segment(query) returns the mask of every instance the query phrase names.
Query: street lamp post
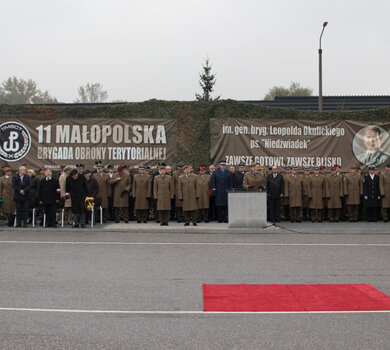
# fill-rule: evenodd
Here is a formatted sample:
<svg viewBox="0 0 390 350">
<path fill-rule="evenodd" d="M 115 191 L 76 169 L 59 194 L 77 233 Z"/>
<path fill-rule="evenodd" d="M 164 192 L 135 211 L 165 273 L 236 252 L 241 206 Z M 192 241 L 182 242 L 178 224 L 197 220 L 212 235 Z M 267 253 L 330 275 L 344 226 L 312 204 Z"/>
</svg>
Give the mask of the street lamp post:
<svg viewBox="0 0 390 350">
<path fill-rule="evenodd" d="M 328 23 L 329 22 L 324 22 L 319 41 L 319 51 L 318 49 L 319 57 L 319 111 L 322 112 L 323 110 L 323 105 L 322 86 L 322 54 L 321 41 L 324 30 Z"/>
</svg>

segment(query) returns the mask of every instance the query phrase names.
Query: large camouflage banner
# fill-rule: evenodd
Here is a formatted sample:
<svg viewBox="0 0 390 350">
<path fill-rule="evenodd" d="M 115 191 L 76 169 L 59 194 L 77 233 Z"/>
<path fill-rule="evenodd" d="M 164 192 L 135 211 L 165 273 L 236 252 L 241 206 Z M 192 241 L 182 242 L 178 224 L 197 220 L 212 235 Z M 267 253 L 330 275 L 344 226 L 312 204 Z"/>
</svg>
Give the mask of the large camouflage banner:
<svg viewBox="0 0 390 350">
<path fill-rule="evenodd" d="M 35 120 L 19 118 L 17 119 L 0 121 L 0 159 L 14 169 L 23 164 L 35 168 L 43 166 L 53 169 L 57 169 L 62 165 L 73 165 L 77 163 L 81 163 L 92 169 L 96 161 L 100 161 L 104 164 L 138 166 L 142 164 L 152 166 L 160 162 L 172 163 L 176 162 L 176 121 L 172 119 L 95 119 L 85 118 L 75 119 L 71 118 L 63 119 L 39 119 Z"/>
<path fill-rule="evenodd" d="M 211 159 L 214 163 L 225 159 L 227 164 L 234 165 L 241 163 L 249 164 L 254 161 L 268 167 L 275 165 L 280 166 L 292 166 L 305 167 L 324 166 L 329 167 L 335 164 L 341 165 L 346 170 L 352 165 L 361 166 L 375 165 L 381 167 L 390 162 L 390 123 L 369 123 L 353 121 L 317 121 L 311 120 L 237 119 L 232 118 L 228 119 L 210 119 L 211 149 Z"/>
</svg>

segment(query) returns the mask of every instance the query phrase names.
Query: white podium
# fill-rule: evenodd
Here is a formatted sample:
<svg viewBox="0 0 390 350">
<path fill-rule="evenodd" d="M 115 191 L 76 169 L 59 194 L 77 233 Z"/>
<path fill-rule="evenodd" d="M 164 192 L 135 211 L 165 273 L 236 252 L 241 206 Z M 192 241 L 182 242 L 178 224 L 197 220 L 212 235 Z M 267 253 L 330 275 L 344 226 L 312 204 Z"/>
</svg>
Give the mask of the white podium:
<svg viewBox="0 0 390 350">
<path fill-rule="evenodd" d="M 262 228 L 267 226 L 267 195 L 266 191 L 229 190 L 228 193 L 228 217 L 229 221 L 228 224 L 229 228 Z"/>
</svg>

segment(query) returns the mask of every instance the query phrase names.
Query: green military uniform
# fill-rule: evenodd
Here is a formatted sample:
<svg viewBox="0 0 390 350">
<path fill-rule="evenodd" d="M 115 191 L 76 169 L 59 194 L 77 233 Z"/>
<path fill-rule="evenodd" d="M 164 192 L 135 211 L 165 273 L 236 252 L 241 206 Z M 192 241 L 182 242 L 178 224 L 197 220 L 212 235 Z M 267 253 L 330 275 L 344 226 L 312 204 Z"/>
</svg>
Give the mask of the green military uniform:
<svg viewBox="0 0 390 350">
<path fill-rule="evenodd" d="M 329 195 L 328 202 L 327 200 L 329 221 L 332 222 L 336 221 L 337 223 L 340 219 L 340 214 L 342 206 L 343 190 L 343 179 L 342 175 L 336 175 L 331 174 L 326 177 L 328 183 Z"/>
<path fill-rule="evenodd" d="M 291 223 L 296 221 L 300 222 L 302 218 L 302 212 L 303 198 L 304 186 L 303 177 L 300 175 L 294 174 L 290 174 L 285 177 L 285 188 L 284 197 L 289 200 L 289 211 Z"/>
<path fill-rule="evenodd" d="M 349 173 L 344 176 L 344 181 L 343 191 L 348 212 L 349 221 L 357 221 L 358 217 L 358 212 L 360 203 L 360 199 L 363 194 L 363 182 L 360 174 L 356 172 L 357 173 Z"/>
<path fill-rule="evenodd" d="M 133 180 L 132 195 L 135 200 L 134 208 L 136 212 L 136 219 L 138 223 L 142 222 L 146 223 L 148 218 L 149 202 L 148 200 L 151 196 L 151 178 L 149 174 L 139 173 L 140 174 L 135 174 Z"/>
</svg>

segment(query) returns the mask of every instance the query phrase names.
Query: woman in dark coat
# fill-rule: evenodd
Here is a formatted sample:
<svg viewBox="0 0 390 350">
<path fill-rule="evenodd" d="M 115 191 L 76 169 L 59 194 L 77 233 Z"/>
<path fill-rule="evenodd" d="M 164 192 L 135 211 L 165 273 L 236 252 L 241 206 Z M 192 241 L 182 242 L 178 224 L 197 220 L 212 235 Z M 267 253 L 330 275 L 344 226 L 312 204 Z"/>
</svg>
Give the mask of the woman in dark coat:
<svg viewBox="0 0 390 350">
<path fill-rule="evenodd" d="M 33 169 L 29 169 L 26 173 L 30 176 L 31 182 L 31 184 L 29 194 L 29 205 L 30 209 L 35 209 L 38 205 L 38 198 L 40 182 L 39 178 L 37 177 L 35 172 Z"/>
<path fill-rule="evenodd" d="M 82 228 L 85 228 L 85 200 L 87 192 L 85 180 L 84 176 L 78 173 L 76 169 L 73 169 L 70 174 L 66 179 L 66 191 L 70 194 L 72 205 L 73 228 L 78 228 L 80 224 Z"/>
</svg>

